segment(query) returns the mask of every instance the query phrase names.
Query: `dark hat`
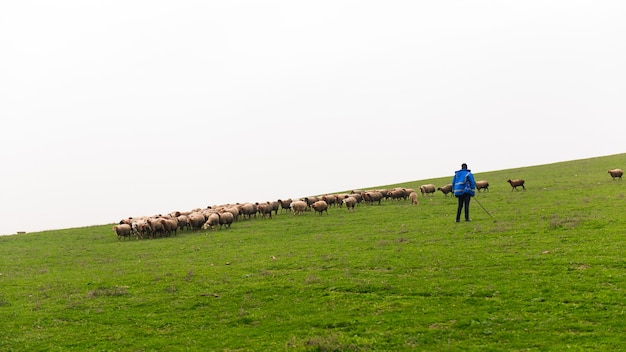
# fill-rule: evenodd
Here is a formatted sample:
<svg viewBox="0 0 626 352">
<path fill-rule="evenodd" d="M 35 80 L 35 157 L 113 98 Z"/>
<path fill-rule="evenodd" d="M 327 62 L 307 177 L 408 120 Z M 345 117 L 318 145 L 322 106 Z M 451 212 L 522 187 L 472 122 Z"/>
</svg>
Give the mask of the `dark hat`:
<svg viewBox="0 0 626 352">
<path fill-rule="evenodd" d="M 466 163 L 463 163 L 462 165 L 462 169 L 466 170 L 468 167 Z"/>
</svg>

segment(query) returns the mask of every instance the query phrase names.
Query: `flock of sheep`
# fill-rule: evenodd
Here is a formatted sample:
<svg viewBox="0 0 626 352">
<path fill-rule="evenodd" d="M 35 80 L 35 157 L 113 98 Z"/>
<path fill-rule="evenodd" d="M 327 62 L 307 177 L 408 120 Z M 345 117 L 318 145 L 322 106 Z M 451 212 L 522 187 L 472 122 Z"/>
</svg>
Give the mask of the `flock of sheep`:
<svg viewBox="0 0 626 352">
<path fill-rule="evenodd" d="M 331 207 L 341 207 L 345 206 L 348 211 L 354 211 L 355 207 L 361 203 L 370 204 L 380 204 L 384 200 L 410 200 L 413 205 L 419 205 L 418 194 L 414 189 L 397 187 L 393 189 L 365 190 L 354 190 L 349 193 L 333 194 L 306 197 L 294 200 L 290 199 L 261 203 L 239 203 L 208 207 L 204 209 L 199 208 L 184 212 L 177 211 L 163 215 L 132 217 L 121 220 L 113 229 L 119 240 L 132 238 L 143 239 L 176 236 L 178 231 L 208 229 L 215 230 L 223 228 L 229 228 L 233 223 L 242 219 L 249 219 L 253 217 L 272 218 L 272 214 L 277 215 L 279 211 L 290 212 L 296 216 L 311 210 L 321 215 Z M 437 188 L 434 184 L 426 184 L 418 187 L 422 197 L 433 196 L 436 191 L 440 191 L 447 197 L 452 191 L 452 183 Z M 514 191 L 519 187 L 525 190 L 525 181 L 521 179 L 507 180 Z M 476 181 L 476 191 L 489 191 L 489 183 L 485 180 Z M 613 169 L 608 171 L 613 180 L 621 179 L 624 172 L 620 169 Z"/>
<path fill-rule="evenodd" d="M 328 194 L 320 196 L 310 196 L 294 200 L 290 199 L 259 203 L 241 203 L 212 206 L 203 209 L 199 208 L 184 212 L 177 211 L 163 215 L 131 217 L 122 220 L 112 228 L 119 239 L 129 239 L 133 237 L 137 239 L 147 239 L 177 235 L 178 231 L 208 229 L 215 230 L 223 228 L 229 228 L 233 223 L 242 219 L 250 219 L 254 217 L 269 218 L 278 215 L 279 211 L 300 215 L 308 211 L 313 211 L 321 215 L 331 207 L 345 207 L 349 211 L 353 211 L 358 204 L 362 203 L 369 204 L 379 203 L 386 199 L 410 199 L 413 205 L 419 203 L 417 194 L 414 190 L 405 188 L 395 188 L 390 190 L 354 190 L 350 193 L 334 194 Z M 425 195 L 430 192 L 423 190 L 421 194 Z"/>
</svg>

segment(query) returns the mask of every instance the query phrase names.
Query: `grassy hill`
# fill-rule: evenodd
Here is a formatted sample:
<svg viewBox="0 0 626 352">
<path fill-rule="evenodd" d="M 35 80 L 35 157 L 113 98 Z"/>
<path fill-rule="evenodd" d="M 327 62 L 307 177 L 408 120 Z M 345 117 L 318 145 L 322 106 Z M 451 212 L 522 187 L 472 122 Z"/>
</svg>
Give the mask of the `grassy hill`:
<svg viewBox="0 0 626 352">
<path fill-rule="evenodd" d="M 253 219 L 236 222 L 231 229 L 180 233 L 175 237 L 146 240 L 118 241 L 109 225 L 0 237 L 0 316 L 0 349 L 4 351 L 47 350 L 127 351 L 182 350 L 221 351 L 367 351 L 371 350 L 472 351 L 623 350 L 626 327 L 625 287 L 626 217 L 624 210 L 626 182 L 612 181 L 606 170 L 626 166 L 626 154 L 475 174 L 476 178 L 490 181 L 490 191 L 478 194 L 471 204 L 472 222 L 455 223 L 456 200 L 439 192 L 414 206 L 407 201 L 383 201 L 381 205 L 360 205 L 353 213 L 336 207 L 321 216 L 309 213 L 299 216 L 280 213 L 272 219 Z M 378 187 L 404 186 L 417 189 L 421 184 L 445 185 L 451 176 Z M 506 180 L 510 178 L 525 178 L 527 191 L 512 191 Z"/>
</svg>

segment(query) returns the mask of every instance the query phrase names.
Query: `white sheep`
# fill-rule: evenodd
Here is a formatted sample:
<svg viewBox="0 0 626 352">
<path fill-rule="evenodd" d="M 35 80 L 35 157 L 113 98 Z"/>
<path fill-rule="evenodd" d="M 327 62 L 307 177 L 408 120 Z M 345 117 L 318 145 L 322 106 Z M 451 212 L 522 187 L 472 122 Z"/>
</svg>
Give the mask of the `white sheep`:
<svg viewBox="0 0 626 352">
<path fill-rule="evenodd" d="M 417 193 L 415 191 L 411 191 L 413 192 L 409 193 L 409 196 L 408 196 L 411 201 L 412 204 L 417 205 L 419 204 L 418 197 Z"/>
<path fill-rule="evenodd" d="M 296 200 L 291 203 L 291 208 L 292 212 L 294 215 L 301 214 L 306 211 L 307 205 L 307 204 L 305 201 L 301 200 Z"/>
<path fill-rule="evenodd" d="M 348 196 L 348 197 L 342 199 L 342 204 L 345 204 L 348 211 L 354 211 L 355 207 L 357 203 L 357 199 L 356 198 L 352 196 Z"/>
</svg>

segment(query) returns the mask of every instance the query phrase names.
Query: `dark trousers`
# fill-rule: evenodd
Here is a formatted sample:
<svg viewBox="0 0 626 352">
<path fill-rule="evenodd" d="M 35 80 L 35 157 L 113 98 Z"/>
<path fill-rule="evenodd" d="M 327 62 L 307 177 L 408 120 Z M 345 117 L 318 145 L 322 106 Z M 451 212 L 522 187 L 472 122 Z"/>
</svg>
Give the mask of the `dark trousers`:
<svg viewBox="0 0 626 352">
<path fill-rule="evenodd" d="M 461 212 L 464 207 L 465 213 L 465 220 L 468 221 L 470 220 L 469 213 L 469 207 L 471 196 L 470 194 L 462 194 L 464 195 L 457 196 L 458 200 L 458 205 L 456 219 L 457 222 L 460 221 Z"/>
</svg>

